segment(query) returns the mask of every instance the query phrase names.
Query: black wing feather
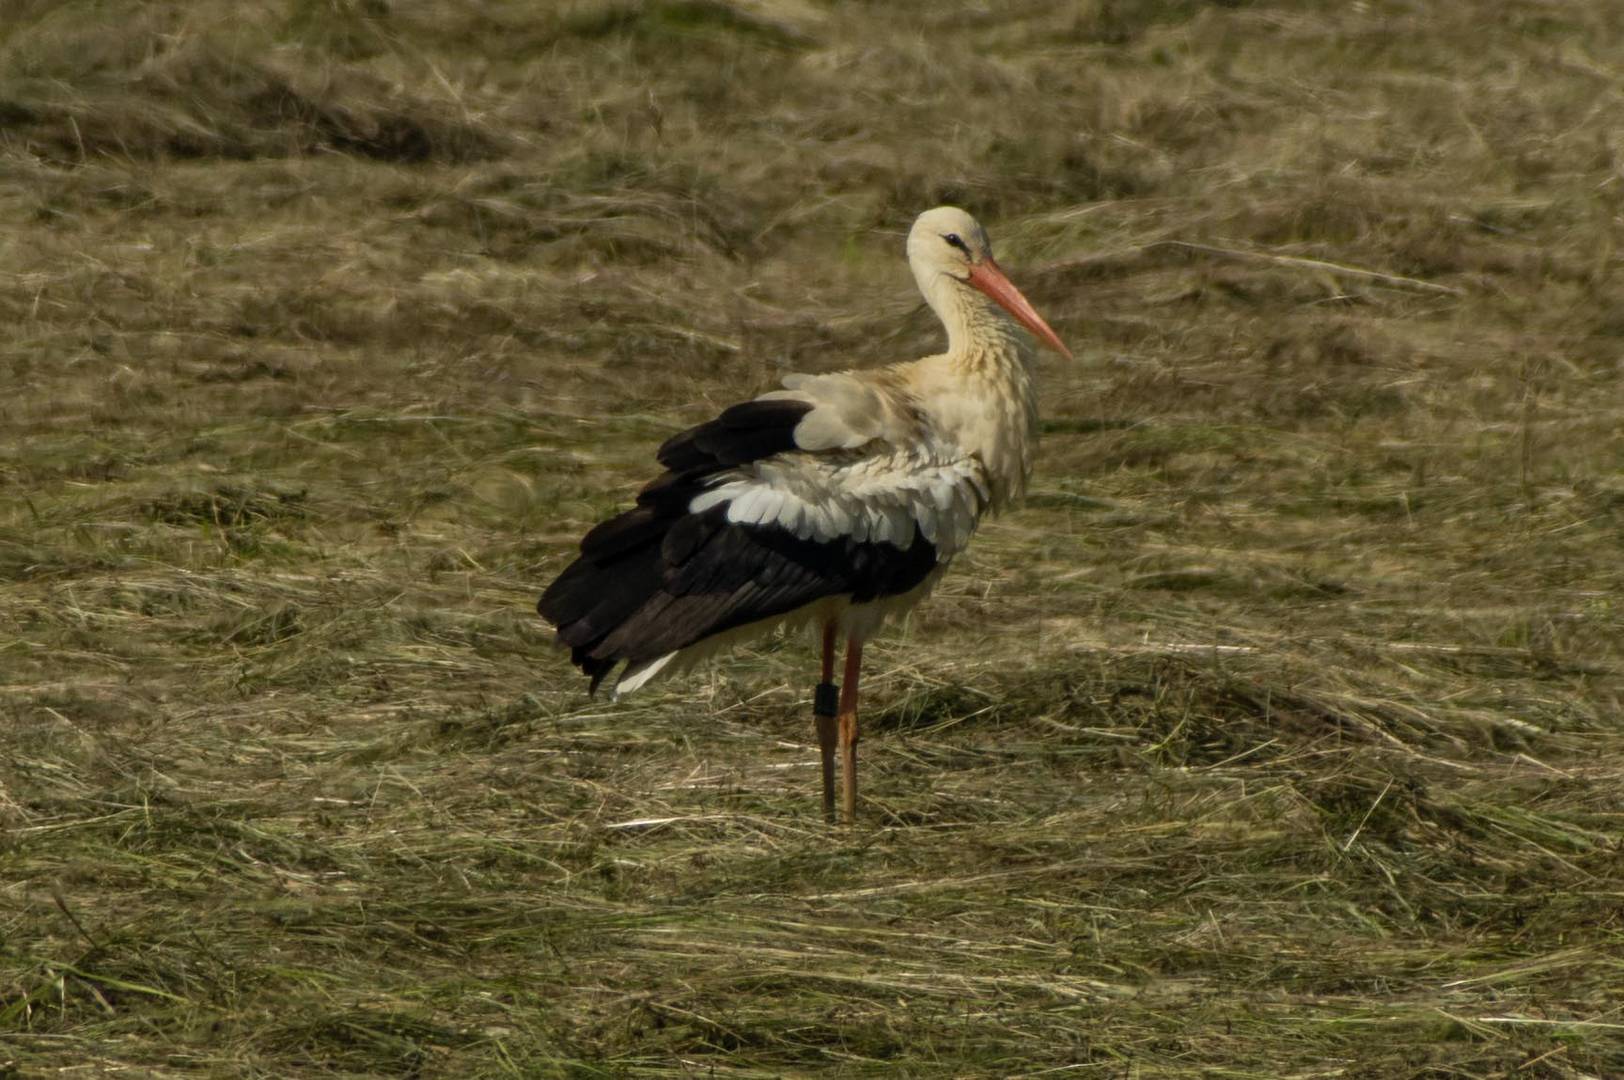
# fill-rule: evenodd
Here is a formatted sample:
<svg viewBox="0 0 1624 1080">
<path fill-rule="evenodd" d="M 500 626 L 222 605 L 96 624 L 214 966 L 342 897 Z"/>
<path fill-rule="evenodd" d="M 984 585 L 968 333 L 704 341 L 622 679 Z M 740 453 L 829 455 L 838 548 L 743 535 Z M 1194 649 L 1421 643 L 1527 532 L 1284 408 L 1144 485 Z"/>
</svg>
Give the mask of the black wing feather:
<svg viewBox="0 0 1624 1080">
<path fill-rule="evenodd" d="M 744 464 L 797 448 L 794 438 L 794 428 L 813 407 L 810 403 L 791 399 L 749 401 L 729 407 L 716 418 L 673 437 L 665 442 L 656 453 L 658 462 L 673 473 L 688 474 L 698 470 L 708 472 Z"/>
</svg>

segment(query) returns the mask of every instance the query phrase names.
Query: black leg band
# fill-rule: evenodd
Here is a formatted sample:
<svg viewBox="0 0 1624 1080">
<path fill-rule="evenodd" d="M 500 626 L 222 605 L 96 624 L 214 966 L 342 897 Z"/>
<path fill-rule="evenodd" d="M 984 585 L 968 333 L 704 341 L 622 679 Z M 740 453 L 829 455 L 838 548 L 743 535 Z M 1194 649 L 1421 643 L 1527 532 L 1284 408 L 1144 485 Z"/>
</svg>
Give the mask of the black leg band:
<svg viewBox="0 0 1624 1080">
<path fill-rule="evenodd" d="M 833 717 L 837 715 L 839 694 L 838 688 L 833 682 L 820 682 L 815 688 L 815 692 L 813 709 L 816 716 L 827 717 Z"/>
</svg>

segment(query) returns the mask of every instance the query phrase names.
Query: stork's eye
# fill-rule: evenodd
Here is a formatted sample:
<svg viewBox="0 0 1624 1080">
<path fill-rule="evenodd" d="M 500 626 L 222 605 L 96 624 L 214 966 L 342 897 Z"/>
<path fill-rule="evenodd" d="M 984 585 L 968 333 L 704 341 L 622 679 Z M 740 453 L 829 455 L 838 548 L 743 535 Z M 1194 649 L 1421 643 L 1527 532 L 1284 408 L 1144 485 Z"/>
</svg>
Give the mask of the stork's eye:
<svg viewBox="0 0 1624 1080">
<path fill-rule="evenodd" d="M 943 239 L 951 246 L 956 248 L 963 252 L 966 256 L 970 255 L 969 248 L 962 238 L 956 233 L 950 233 L 944 235 Z"/>
</svg>

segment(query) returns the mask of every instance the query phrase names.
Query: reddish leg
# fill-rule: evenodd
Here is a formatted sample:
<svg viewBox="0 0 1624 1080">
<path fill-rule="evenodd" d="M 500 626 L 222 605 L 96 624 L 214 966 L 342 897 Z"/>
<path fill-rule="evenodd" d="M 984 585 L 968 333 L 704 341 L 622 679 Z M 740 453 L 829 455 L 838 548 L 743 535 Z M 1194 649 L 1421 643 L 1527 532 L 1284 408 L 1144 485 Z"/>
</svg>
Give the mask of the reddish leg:
<svg viewBox="0 0 1624 1080">
<path fill-rule="evenodd" d="M 842 752 L 843 818 L 847 825 L 855 823 L 857 784 L 857 762 L 856 749 L 859 738 L 857 711 L 858 705 L 858 689 L 862 650 L 862 643 L 853 639 L 848 639 L 838 717 L 838 734 Z"/>
<path fill-rule="evenodd" d="M 835 757 L 838 728 L 834 698 L 835 690 L 833 683 L 836 637 L 836 626 L 832 622 L 824 627 L 821 678 L 815 699 L 814 710 L 821 757 L 823 789 L 823 808 L 826 821 L 833 823 L 835 819 L 835 795 L 834 791 Z"/>
</svg>

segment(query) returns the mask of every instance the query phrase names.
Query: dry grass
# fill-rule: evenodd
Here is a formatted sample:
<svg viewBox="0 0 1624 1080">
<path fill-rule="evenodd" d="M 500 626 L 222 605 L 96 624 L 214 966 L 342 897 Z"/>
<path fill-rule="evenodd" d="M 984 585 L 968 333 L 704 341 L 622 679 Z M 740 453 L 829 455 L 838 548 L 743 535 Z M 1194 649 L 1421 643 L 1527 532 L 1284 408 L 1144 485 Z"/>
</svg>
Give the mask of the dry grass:
<svg viewBox="0 0 1624 1080">
<path fill-rule="evenodd" d="M 267 5 L 14 2 L 0 44 L 0 719 L 0 1075 L 622 1076 L 1605 1077 L 1624 1075 L 1624 600 L 1624 269 L 1620 256 L 1624 14 L 1583 0 L 1488 3 L 831 4 L 697 0 L 529 5 L 313 0 Z M 829 832 L 817 816 L 805 647 L 776 644 L 619 706 L 589 701 L 530 610 L 582 527 L 627 496 L 660 436 L 794 369 L 869 364 L 930 350 L 937 336 L 901 266 L 899 235 L 915 211 L 951 198 L 991 223 L 1005 262 L 1081 358 L 1045 369 L 1047 437 L 1029 507 L 992 524 L 912 627 L 872 649 L 863 828 Z"/>
</svg>

